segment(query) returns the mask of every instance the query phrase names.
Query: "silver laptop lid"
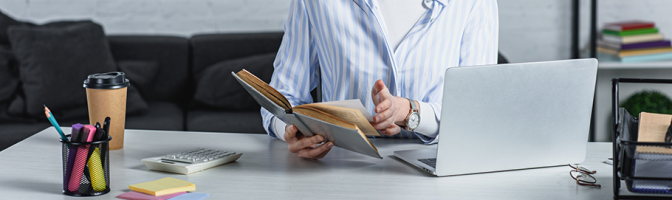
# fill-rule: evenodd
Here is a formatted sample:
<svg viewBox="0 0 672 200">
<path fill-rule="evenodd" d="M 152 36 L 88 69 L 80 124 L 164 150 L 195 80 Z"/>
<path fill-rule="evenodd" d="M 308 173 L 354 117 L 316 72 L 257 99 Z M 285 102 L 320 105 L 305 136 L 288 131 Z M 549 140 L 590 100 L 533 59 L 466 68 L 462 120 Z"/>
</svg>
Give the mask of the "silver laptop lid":
<svg viewBox="0 0 672 200">
<path fill-rule="evenodd" d="M 597 68 L 597 59 L 578 59 L 572 60 L 496 65 L 450 68 L 446 70 L 440 127 L 440 143 L 437 153 L 436 175 L 446 175 L 463 174 L 549 166 L 583 162 L 585 156 L 595 87 Z"/>
</svg>

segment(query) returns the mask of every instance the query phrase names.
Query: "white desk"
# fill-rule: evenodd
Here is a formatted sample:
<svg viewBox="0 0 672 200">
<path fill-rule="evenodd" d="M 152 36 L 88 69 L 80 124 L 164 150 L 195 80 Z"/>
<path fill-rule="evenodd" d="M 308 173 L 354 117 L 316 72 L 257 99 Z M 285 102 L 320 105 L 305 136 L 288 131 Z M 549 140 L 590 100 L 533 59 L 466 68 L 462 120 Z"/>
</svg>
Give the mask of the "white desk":
<svg viewBox="0 0 672 200">
<path fill-rule="evenodd" d="M 450 177 L 434 177 L 393 157 L 393 151 L 433 147 L 422 145 L 417 141 L 397 139 L 372 139 L 384 159 L 378 160 L 335 147 L 325 158 L 318 161 L 301 159 L 288 152 L 286 142 L 270 139 L 266 134 L 244 134 L 168 131 L 126 130 L 125 147 L 121 150 L 110 151 L 111 192 L 105 195 L 86 199 L 115 199 L 117 195 L 128 191 L 128 185 L 168 177 L 182 179 L 195 183 L 197 192 L 210 193 L 209 199 L 448 199 L 591 199 L 612 199 L 611 165 L 601 163 L 611 155 L 611 143 L 589 143 L 587 159 L 583 164 L 589 169 L 598 171 L 596 177 L 603 188 L 578 186 L 569 175 L 569 166 Z M 62 194 L 62 175 L 61 146 L 58 135 L 52 127 L 47 129 L 5 150 L 0 152 L 0 199 L 84 199 L 81 197 L 71 197 Z M 149 170 L 141 163 L 140 159 L 191 149 L 198 147 L 244 152 L 243 156 L 236 162 L 188 175 L 171 174 Z"/>
</svg>

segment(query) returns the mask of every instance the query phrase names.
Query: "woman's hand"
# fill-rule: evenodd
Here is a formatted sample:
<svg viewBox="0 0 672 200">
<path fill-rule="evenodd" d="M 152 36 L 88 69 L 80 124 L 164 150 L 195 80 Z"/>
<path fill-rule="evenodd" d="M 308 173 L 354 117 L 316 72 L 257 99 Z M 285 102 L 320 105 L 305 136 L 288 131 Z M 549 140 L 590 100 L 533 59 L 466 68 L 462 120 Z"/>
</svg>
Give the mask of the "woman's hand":
<svg viewBox="0 0 672 200">
<path fill-rule="evenodd" d="M 288 144 L 289 151 L 298 155 L 299 157 L 311 159 L 319 159 L 324 157 L 330 150 L 333 146 L 333 142 L 327 142 L 323 144 L 318 146 L 318 144 L 324 141 L 324 137 L 320 135 L 316 135 L 309 137 L 305 137 L 301 134 L 297 134 L 298 130 L 296 126 L 292 125 L 287 125 L 285 129 L 284 139 Z"/>
<path fill-rule="evenodd" d="M 379 79 L 374 84 L 372 91 L 372 97 L 373 101 L 376 106 L 374 111 L 379 114 L 375 115 L 371 124 L 375 129 L 379 130 L 381 134 L 388 135 L 394 135 L 399 133 L 402 129 L 396 124 L 405 124 L 406 117 L 410 111 L 410 103 L 406 98 L 398 97 L 391 94 L 383 81 Z"/>
</svg>

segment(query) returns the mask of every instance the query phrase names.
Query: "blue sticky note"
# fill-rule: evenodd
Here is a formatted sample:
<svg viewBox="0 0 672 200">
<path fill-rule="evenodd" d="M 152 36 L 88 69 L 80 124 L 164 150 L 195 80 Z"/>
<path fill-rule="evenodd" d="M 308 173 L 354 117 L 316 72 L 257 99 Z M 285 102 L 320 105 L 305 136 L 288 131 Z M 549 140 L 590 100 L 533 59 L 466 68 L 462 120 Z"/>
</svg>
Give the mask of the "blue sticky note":
<svg viewBox="0 0 672 200">
<path fill-rule="evenodd" d="M 167 200 L 202 200 L 208 197 L 210 195 L 207 193 L 186 193 L 169 199 Z"/>
</svg>

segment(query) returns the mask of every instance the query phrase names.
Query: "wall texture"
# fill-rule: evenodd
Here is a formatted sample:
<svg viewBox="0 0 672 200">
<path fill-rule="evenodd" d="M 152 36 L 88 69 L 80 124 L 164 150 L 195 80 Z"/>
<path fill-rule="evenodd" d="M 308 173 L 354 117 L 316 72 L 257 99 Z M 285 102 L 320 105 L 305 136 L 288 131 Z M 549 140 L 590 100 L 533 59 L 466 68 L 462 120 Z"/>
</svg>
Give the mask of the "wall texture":
<svg viewBox="0 0 672 200">
<path fill-rule="evenodd" d="M 283 22 L 288 12 L 290 0 L 1 0 L 0 10 L 15 18 L 31 21 L 39 24 L 55 20 L 72 19 L 91 19 L 102 24 L 108 34 L 163 34 L 188 36 L 196 33 L 217 32 L 242 32 L 281 31 Z M 570 24 L 570 2 L 565 0 L 503 0 L 499 2 L 500 24 L 500 49 L 513 62 L 536 61 L 569 58 Z"/>
<path fill-rule="evenodd" d="M 214 32 L 253 32 L 282 30 L 283 21 L 287 16 L 290 0 L 1 0 L 0 5 L 0 10 L 16 18 L 32 21 L 36 23 L 44 23 L 50 21 L 66 19 L 91 19 L 102 24 L 108 34 L 163 34 L 189 36 L 195 33 Z"/>
</svg>

